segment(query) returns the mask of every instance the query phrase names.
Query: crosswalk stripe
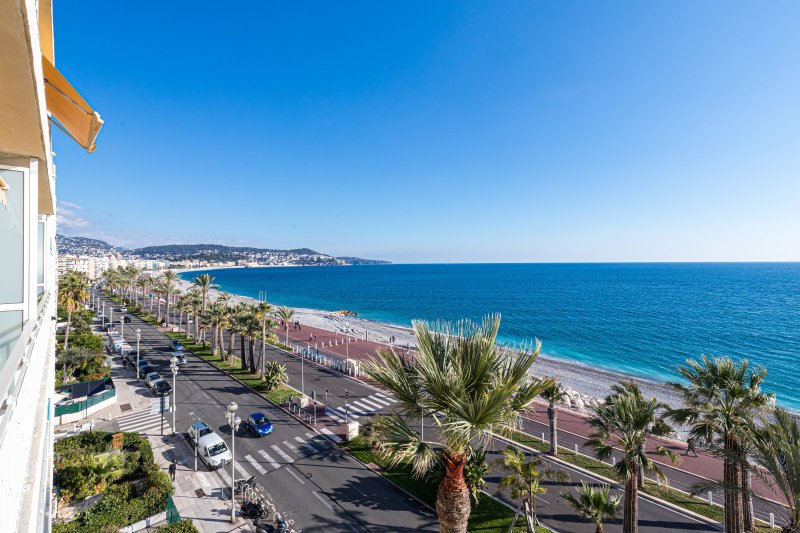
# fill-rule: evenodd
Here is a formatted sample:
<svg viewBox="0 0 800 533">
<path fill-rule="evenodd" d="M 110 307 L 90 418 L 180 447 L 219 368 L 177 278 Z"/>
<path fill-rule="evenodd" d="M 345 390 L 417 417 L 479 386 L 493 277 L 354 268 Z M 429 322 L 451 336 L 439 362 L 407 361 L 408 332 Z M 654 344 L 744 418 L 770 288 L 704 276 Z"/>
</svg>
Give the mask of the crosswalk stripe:
<svg viewBox="0 0 800 533">
<path fill-rule="evenodd" d="M 256 461 L 251 455 L 248 455 L 244 458 L 261 474 L 266 474 L 267 470 Z"/>
<path fill-rule="evenodd" d="M 307 432 L 305 436 L 312 439 L 316 437 L 316 435 L 312 432 Z"/>
<path fill-rule="evenodd" d="M 359 401 L 353 401 L 352 404 L 359 407 L 361 409 L 366 411 L 366 413 L 370 413 L 375 410 L 375 408 L 362 403 Z"/>
<path fill-rule="evenodd" d="M 291 457 L 278 447 L 274 445 L 269 446 L 282 458 L 289 464 L 294 462 L 294 459 Z"/>
<path fill-rule="evenodd" d="M 319 451 L 319 449 L 315 447 L 315 446 L 299 437 L 295 437 L 295 440 L 299 442 L 302 446 L 312 449 L 315 452 Z"/>
<path fill-rule="evenodd" d="M 332 418 L 336 421 L 340 423 L 342 423 L 344 420 L 338 416 L 334 412 L 329 409 L 325 411 L 327 415 Z"/>
<path fill-rule="evenodd" d="M 271 457 L 268 453 L 263 450 L 258 450 L 258 453 L 271 464 L 272 467 L 276 469 L 281 467 L 281 465 Z"/>
<path fill-rule="evenodd" d="M 294 453 L 299 456 L 301 456 L 301 454 L 297 448 L 290 442 L 286 440 L 282 443 Z"/>
<path fill-rule="evenodd" d="M 347 416 L 351 418 L 359 418 L 359 415 L 353 414 L 352 410 L 348 410 L 347 412 Z M 338 406 L 334 408 L 340 411 L 344 414 L 346 412 L 344 408 L 342 407 L 338 407 Z"/>
<path fill-rule="evenodd" d="M 366 398 L 362 398 L 358 401 L 360 401 L 368 405 L 373 406 L 374 409 L 381 409 L 385 406 L 384 405 L 379 404 Z"/>
<path fill-rule="evenodd" d="M 342 439 L 337 435 L 332 432 L 326 428 L 321 428 L 321 432 L 326 435 L 332 439 L 337 443 L 342 441 Z"/>
<path fill-rule="evenodd" d="M 375 393 L 375 395 L 385 399 L 393 403 L 397 403 L 397 400 L 389 396 L 382 393 Z"/>
<path fill-rule="evenodd" d="M 235 462 L 235 470 L 245 479 L 250 477 L 250 475 L 248 471 L 244 469 L 240 462 Z"/>
<path fill-rule="evenodd" d="M 383 405 L 384 406 L 390 406 L 391 404 L 388 400 L 381 398 L 376 395 L 371 395 L 373 396 L 368 397 L 373 401 Z"/>
</svg>

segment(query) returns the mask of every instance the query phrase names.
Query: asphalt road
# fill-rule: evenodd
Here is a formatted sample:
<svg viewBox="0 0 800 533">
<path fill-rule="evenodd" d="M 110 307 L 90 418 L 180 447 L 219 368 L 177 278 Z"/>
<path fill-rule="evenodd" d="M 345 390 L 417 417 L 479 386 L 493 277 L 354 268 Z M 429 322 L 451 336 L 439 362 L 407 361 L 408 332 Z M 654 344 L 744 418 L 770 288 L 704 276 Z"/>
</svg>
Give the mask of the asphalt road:
<svg viewBox="0 0 800 533">
<path fill-rule="evenodd" d="M 263 412 L 272 420 L 275 428 L 273 433 L 257 439 L 242 426 L 236 433 L 237 478 L 253 475 L 279 510 L 294 521 L 294 529 L 306 532 L 374 532 L 439 531 L 434 513 L 410 497 L 292 417 L 196 356 L 190 355 L 188 364 L 180 368 L 176 385 L 176 427 L 185 433 L 193 422 L 202 420 L 229 442 L 231 430 L 225 417 L 226 407 L 232 400 L 239 404 L 238 414 L 244 421 L 251 412 Z M 132 347 L 136 347 L 135 328 L 141 328 L 140 355 L 148 360 L 160 374 L 171 382 L 169 339 L 163 334 L 132 315 L 132 322 L 124 326 L 125 341 Z M 230 466 L 222 479 L 230 483 Z M 111 302 L 106 299 L 106 310 Z"/>
</svg>

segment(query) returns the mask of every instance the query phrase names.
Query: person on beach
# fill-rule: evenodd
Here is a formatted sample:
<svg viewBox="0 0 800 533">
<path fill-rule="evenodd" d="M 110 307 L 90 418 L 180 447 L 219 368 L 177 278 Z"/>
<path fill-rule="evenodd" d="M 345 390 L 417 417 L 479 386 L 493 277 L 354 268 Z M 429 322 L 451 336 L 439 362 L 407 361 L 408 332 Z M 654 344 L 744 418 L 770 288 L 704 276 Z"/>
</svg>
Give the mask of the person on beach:
<svg viewBox="0 0 800 533">
<path fill-rule="evenodd" d="M 175 479 L 176 472 L 177 466 L 177 460 L 173 459 L 169 466 L 169 470 L 168 468 L 170 478 L 174 483 Z"/>
<path fill-rule="evenodd" d="M 688 456 L 690 452 L 694 454 L 694 457 L 697 457 L 698 455 L 695 449 L 695 442 L 693 437 L 691 437 L 687 439 L 687 448 L 686 455 Z"/>
</svg>

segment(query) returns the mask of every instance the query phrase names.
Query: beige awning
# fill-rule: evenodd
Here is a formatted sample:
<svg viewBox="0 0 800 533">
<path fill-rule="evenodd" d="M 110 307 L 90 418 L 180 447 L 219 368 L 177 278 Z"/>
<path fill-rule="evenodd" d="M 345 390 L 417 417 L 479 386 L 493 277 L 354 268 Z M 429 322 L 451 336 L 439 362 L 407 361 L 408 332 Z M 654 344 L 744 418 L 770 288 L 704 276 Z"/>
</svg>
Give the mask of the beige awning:
<svg viewBox="0 0 800 533">
<path fill-rule="evenodd" d="M 93 152 L 96 147 L 95 141 L 104 122 L 100 117 L 56 68 L 47 57 L 42 56 L 42 61 L 44 74 L 47 109 L 53 122 L 81 146 L 89 152 Z"/>
</svg>

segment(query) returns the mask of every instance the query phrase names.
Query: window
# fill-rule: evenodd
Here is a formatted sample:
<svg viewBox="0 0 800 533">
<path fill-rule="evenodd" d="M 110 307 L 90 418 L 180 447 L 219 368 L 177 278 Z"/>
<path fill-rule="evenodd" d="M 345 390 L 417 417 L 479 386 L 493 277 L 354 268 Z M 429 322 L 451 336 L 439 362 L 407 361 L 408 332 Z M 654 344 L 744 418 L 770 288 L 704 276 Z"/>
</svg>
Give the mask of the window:
<svg viewBox="0 0 800 533">
<path fill-rule="evenodd" d="M 0 250 L 2 250 L 2 258 L 1 262 L 3 274 L 0 278 L 0 304 L 23 304 L 23 298 L 25 285 L 24 270 L 25 266 L 24 255 L 25 250 L 24 241 L 24 234 L 25 214 L 24 201 L 25 173 L 20 170 L 14 170 L 0 167 L 0 233 Z"/>
</svg>

